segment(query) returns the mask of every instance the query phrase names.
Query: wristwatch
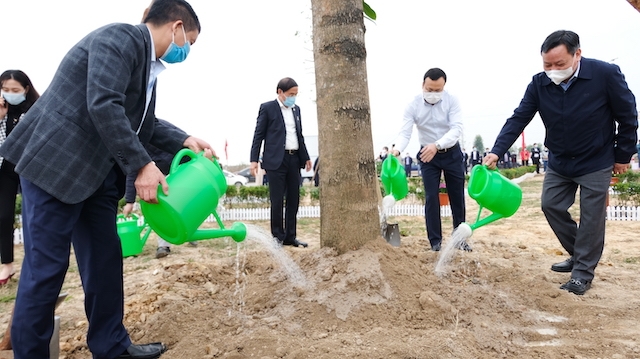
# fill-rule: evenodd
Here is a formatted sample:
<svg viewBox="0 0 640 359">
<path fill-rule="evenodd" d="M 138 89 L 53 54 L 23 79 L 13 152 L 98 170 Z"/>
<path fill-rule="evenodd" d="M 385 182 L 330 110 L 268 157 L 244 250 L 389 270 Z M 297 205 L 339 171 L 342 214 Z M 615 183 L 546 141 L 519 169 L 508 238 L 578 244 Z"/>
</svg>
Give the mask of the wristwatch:
<svg viewBox="0 0 640 359">
<path fill-rule="evenodd" d="M 440 144 L 436 142 L 435 145 L 438 151 L 442 150 L 443 149 L 441 145 Z"/>
</svg>

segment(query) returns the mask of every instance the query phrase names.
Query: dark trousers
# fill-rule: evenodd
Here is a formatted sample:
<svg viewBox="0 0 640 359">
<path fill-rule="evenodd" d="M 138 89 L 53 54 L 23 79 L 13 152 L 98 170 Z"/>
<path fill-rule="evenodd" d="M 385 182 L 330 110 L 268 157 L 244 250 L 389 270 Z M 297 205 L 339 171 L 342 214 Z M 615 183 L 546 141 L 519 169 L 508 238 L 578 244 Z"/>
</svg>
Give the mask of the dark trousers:
<svg viewBox="0 0 640 359">
<path fill-rule="evenodd" d="M 14 171 L 14 166 L 5 160 L 0 168 L 0 262 L 3 264 L 13 263 L 14 259 L 14 240 L 15 208 L 19 179 L 18 175 Z"/>
<path fill-rule="evenodd" d="M 131 344 L 128 334 L 122 323 L 124 310 L 123 287 L 122 251 L 116 228 L 117 202 L 124 194 L 124 178 L 119 170 L 114 167 L 94 194 L 83 202 L 76 204 L 63 203 L 22 177 L 24 246 L 25 254 L 18 289 L 11 335 L 15 359 L 49 359 L 49 343 L 53 332 L 55 303 L 63 284 L 69 261 L 71 243 L 74 249 L 85 295 L 85 310 L 89 323 L 87 342 L 94 359 L 112 359 L 123 353 Z"/>
<path fill-rule="evenodd" d="M 606 198 L 611 178 L 612 166 L 608 168 L 577 177 L 566 177 L 561 175 L 549 168 L 545 175 L 541 200 L 542 209 L 550 226 L 567 252 L 574 257 L 575 262 L 571 277 L 586 280 L 593 280 L 595 269 L 601 257 L 604 246 L 606 214 Z M 580 186 L 580 225 L 573 220 L 568 210 L 574 203 L 576 192 Z"/>
<path fill-rule="evenodd" d="M 268 170 L 270 199 L 271 203 L 271 232 L 274 237 L 285 243 L 292 243 L 296 238 L 297 215 L 299 204 L 299 192 L 301 176 L 300 173 L 300 161 L 297 153 L 291 154 L 285 153 L 281 166 L 275 170 Z M 286 197 L 285 219 L 283 223 L 283 209 Z"/>
<path fill-rule="evenodd" d="M 465 221 L 465 209 L 464 186 L 465 178 L 461 151 L 458 144 L 455 147 L 444 153 L 437 153 L 429 163 L 424 163 L 420 161 L 421 171 L 425 192 L 426 199 L 425 208 L 425 218 L 428 238 L 432 246 L 441 243 L 442 237 L 441 221 L 439 199 L 439 183 L 443 171 L 453 216 L 453 227 L 455 228 L 461 223 Z"/>
</svg>

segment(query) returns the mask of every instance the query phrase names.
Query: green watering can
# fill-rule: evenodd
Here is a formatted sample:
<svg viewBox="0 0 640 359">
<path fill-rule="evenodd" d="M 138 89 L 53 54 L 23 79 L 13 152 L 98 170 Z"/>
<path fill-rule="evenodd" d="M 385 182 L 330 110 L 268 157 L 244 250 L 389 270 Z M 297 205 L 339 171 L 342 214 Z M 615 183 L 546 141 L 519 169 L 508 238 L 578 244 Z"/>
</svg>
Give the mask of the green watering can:
<svg viewBox="0 0 640 359">
<path fill-rule="evenodd" d="M 408 194 L 408 184 L 404 167 L 398 158 L 390 154 L 389 154 L 382 164 L 380 179 L 387 194 L 391 194 L 396 200 L 401 200 Z"/>
<path fill-rule="evenodd" d="M 143 248 L 151 232 L 151 229 L 147 223 L 140 225 L 138 224 L 139 218 L 134 214 L 130 214 L 129 218 L 119 213 L 116 220 L 117 232 L 120 238 L 123 256 L 124 257 L 134 256 L 142 253 Z M 147 230 L 142 237 L 141 236 L 143 230 Z"/>
<path fill-rule="evenodd" d="M 216 211 L 219 199 L 226 193 L 227 186 L 226 179 L 219 164 L 216 160 L 211 160 L 203 156 L 204 152 L 197 154 L 189 149 L 183 149 L 177 153 L 172 162 L 169 174 L 166 179 L 169 186 L 169 196 L 165 195 L 160 185 L 158 189 L 158 204 L 152 204 L 144 201 L 140 202 L 142 212 L 146 221 L 159 236 L 168 242 L 177 245 L 192 241 L 224 237 L 229 235 L 235 242 L 241 242 L 246 238 L 247 229 L 244 223 L 237 222 L 232 224 L 231 228 L 225 228 Z M 197 229 L 212 213 L 220 228 L 214 229 Z M 189 157 L 190 161 L 180 164 L 181 159 L 185 156 Z"/>
<path fill-rule="evenodd" d="M 472 168 L 467 189 L 470 197 L 476 201 L 480 206 L 475 223 L 470 225 L 463 222 L 459 227 L 470 236 L 473 230 L 502 218 L 507 218 L 514 214 L 518 209 L 522 200 L 522 191 L 520 187 L 505 177 L 497 170 L 490 170 L 486 165 L 477 165 Z M 490 210 L 492 214 L 480 220 L 481 213 L 484 208 Z"/>
</svg>

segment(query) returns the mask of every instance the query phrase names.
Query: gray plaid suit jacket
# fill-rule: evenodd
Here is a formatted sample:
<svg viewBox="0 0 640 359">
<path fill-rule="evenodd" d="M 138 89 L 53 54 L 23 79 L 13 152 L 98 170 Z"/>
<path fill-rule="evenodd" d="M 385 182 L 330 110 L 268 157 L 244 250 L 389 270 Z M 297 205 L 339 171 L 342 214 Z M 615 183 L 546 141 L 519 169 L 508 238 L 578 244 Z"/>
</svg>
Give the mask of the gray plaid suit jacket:
<svg viewBox="0 0 640 359">
<path fill-rule="evenodd" d="M 155 104 L 155 86 L 147 114 L 138 135 L 136 134 L 144 114 L 151 55 L 151 36 L 145 25 L 111 24 L 95 30 L 75 45 L 63 59 L 50 85 L 6 140 L 0 149 L 0 154 L 15 165 L 18 174 L 65 203 L 80 203 L 96 191 L 114 165 L 118 164 L 125 174 L 136 172 L 152 160 L 142 145 L 149 143 L 168 152 L 175 153 L 180 150 L 187 135 L 157 122 L 154 112 Z"/>
</svg>

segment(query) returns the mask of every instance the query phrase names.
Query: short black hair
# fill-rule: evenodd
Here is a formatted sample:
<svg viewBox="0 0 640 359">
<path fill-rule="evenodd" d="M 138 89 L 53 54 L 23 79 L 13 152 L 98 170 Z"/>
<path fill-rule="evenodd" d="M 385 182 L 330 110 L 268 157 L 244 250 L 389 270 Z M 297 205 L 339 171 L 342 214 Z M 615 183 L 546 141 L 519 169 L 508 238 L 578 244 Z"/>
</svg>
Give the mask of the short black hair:
<svg viewBox="0 0 640 359">
<path fill-rule="evenodd" d="M 276 92 L 279 89 L 285 92 L 294 87 L 298 86 L 297 82 L 291 78 L 287 77 L 285 77 L 278 82 Z"/>
<path fill-rule="evenodd" d="M 445 84 L 447 80 L 447 78 L 446 74 L 442 69 L 438 68 L 430 68 L 425 74 L 423 78 L 423 83 L 427 78 L 427 77 L 434 81 L 438 80 L 440 78 L 444 78 Z"/>
<path fill-rule="evenodd" d="M 557 30 L 548 36 L 543 43 L 541 47 L 541 53 L 546 53 L 552 49 L 560 45 L 565 45 L 566 48 L 569 54 L 574 55 L 580 46 L 579 36 L 575 32 L 567 30 Z"/>
<path fill-rule="evenodd" d="M 187 32 L 196 30 L 199 34 L 201 31 L 201 26 L 197 16 L 191 5 L 184 0 L 154 0 L 151 4 L 148 12 L 143 22 L 146 23 L 150 23 L 159 26 L 179 20 L 183 20 L 185 31 Z"/>
</svg>

